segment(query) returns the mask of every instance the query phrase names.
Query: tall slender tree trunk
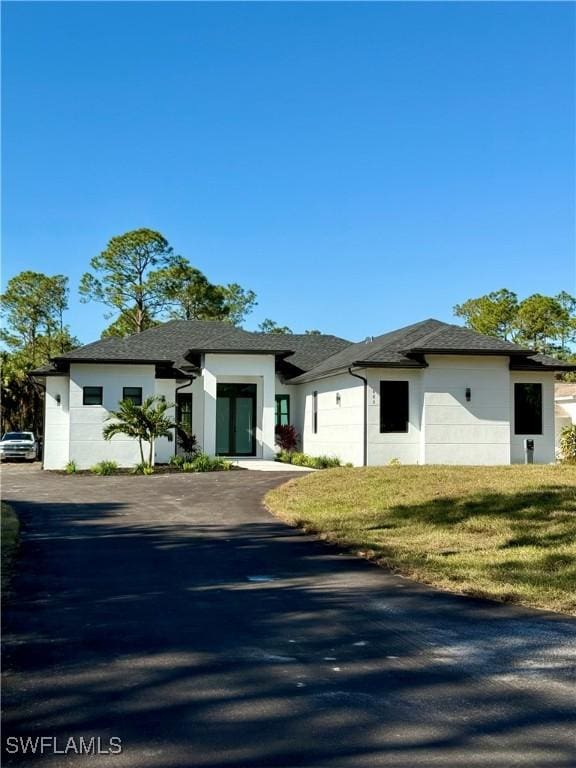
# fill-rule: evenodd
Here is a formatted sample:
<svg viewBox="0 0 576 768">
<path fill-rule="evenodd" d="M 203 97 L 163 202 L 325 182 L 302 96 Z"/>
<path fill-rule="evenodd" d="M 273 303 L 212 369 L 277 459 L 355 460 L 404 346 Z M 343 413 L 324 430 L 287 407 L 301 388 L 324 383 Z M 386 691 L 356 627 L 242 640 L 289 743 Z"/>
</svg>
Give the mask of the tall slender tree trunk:
<svg viewBox="0 0 576 768">
<path fill-rule="evenodd" d="M 141 459 L 141 463 L 143 464 L 145 463 L 144 456 L 142 440 L 140 437 L 138 440 Z"/>
</svg>

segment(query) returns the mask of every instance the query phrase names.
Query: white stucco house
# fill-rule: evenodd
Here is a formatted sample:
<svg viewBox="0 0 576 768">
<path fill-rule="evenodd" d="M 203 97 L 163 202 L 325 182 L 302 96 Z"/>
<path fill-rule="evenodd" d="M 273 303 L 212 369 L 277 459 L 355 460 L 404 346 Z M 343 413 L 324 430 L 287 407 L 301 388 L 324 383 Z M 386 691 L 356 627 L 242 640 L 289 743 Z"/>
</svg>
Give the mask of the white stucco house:
<svg viewBox="0 0 576 768">
<path fill-rule="evenodd" d="M 84 469 L 105 458 L 130 467 L 139 461 L 136 442 L 118 435 L 110 443 L 102 439 L 102 425 L 121 400 L 129 397 L 137 403 L 150 394 L 162 395 L 176 407 L 176 419 L 195 434 L 202 449 L 212 455 L 272 459 L 275 454 L 275 425 L 292 423 L 301 436 L 302 450 L 310 454 L 336 456 L 355 465 L 383 465 L 394 459 L 407 464 L 449 464 L 494 465 L 524 462 L 526 440 L 533 441 L 533 461 L 544 464 L 555 460 L 554 373 L 576 368 L 534 351 L 457 326 L 430 319 L 356 344 L 330 335 L 284 335 L 251 333 L 217 321 L 172 321 L 130 337 L 104 339 L 57 357 L 33 374 L 45 384 L 44 469 L 63 469 L 70 459 Z M 155 463 L 167 462 L 177 449 L 176 442 L 160 438 L 155 445 Z"/>
</svg>

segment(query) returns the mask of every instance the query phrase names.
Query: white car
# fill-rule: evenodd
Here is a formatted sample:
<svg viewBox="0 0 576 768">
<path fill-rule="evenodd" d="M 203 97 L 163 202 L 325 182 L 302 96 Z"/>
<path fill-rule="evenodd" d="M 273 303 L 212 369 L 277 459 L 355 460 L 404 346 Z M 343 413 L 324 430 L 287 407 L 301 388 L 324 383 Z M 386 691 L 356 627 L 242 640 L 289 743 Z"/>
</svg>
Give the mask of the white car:
<svg viewBox="0 0 576 768">
<path fill-rule="evenodd" d="M 33 432 L 6 432 L 0 441 L 0 459 L 15 458 L 20 458 L 28 460 L 35 461 L 37 457 L 37 442 Z"/>
</svg>

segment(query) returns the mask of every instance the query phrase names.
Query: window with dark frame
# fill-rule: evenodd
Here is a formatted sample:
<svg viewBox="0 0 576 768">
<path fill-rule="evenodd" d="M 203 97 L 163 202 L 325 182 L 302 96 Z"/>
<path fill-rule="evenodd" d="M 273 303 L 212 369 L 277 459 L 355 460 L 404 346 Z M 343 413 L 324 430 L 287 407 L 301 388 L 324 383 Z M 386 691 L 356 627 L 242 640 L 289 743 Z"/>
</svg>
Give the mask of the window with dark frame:
<svg viewBox="0 0 576 768">
<path fill-rule="evenodd" d="M 313 403 L 312 426 L 312 430 L 315 435 L 318 431 L 318 392 L 314 390 L 313 395 Z"/>
<path fill-rule="evenodd" d="M 380 381 L 380 433 L 404 433 L 408 432 L 409 426 L 409 385 L 408 381 Z"/>
<path fill-rule="evenodd" d="M 83 389 L 83 405 L 102 405 L 103 401 L 103 387 L 99 386 L 84 386 Z"/>
<path fill-rule="evenodd" d="M 129 400 L 135 405 L 138 406 L 142 405 L 142 387 L 123 387 L 123 396 L 122 398 L 124 401 Z"/>
<path fill-rule="evenodd" d="M 525 435 L 542 434 L 542 385 L 539 383 L 515 383 L 514 390 L 514 430 L 516 435 Z"/>
<path fill-rule="evenodd" d="M 282 426 L 290 424 L 290 396 L 286 394 L 280 394 L 275 396 L 275 426 Z"/>
</svg>

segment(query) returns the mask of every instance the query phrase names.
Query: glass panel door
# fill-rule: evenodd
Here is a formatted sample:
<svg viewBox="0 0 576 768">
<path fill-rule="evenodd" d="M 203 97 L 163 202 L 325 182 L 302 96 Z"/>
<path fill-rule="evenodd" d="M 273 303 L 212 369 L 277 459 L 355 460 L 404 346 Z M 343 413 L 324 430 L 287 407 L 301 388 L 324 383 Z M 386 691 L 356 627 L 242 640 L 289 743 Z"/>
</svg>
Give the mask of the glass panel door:
<svg viewBox="0 0 576 768">
<path fill-rule="evenodd" d="M 254 456 L 256 452 L 256 384 L 217 384 L 216 433 L 216 451 L 218 455 L 239 456 Z"/>
<path fill-rule="evenodd" d="M 231 399 L 226 396 L 217 396 L 216 421 L 216 453 L 223 455 L 231 455 L 231 449 L 230 410 Z"/>
<path fill-rule="evenodd" d="M 234 429 L 235 447 L 235 453 L 240 454 L 248 455 L 252 453 L 253 434 L 253 398 L 241 396 L 235 399 Z"/>
</svg>

